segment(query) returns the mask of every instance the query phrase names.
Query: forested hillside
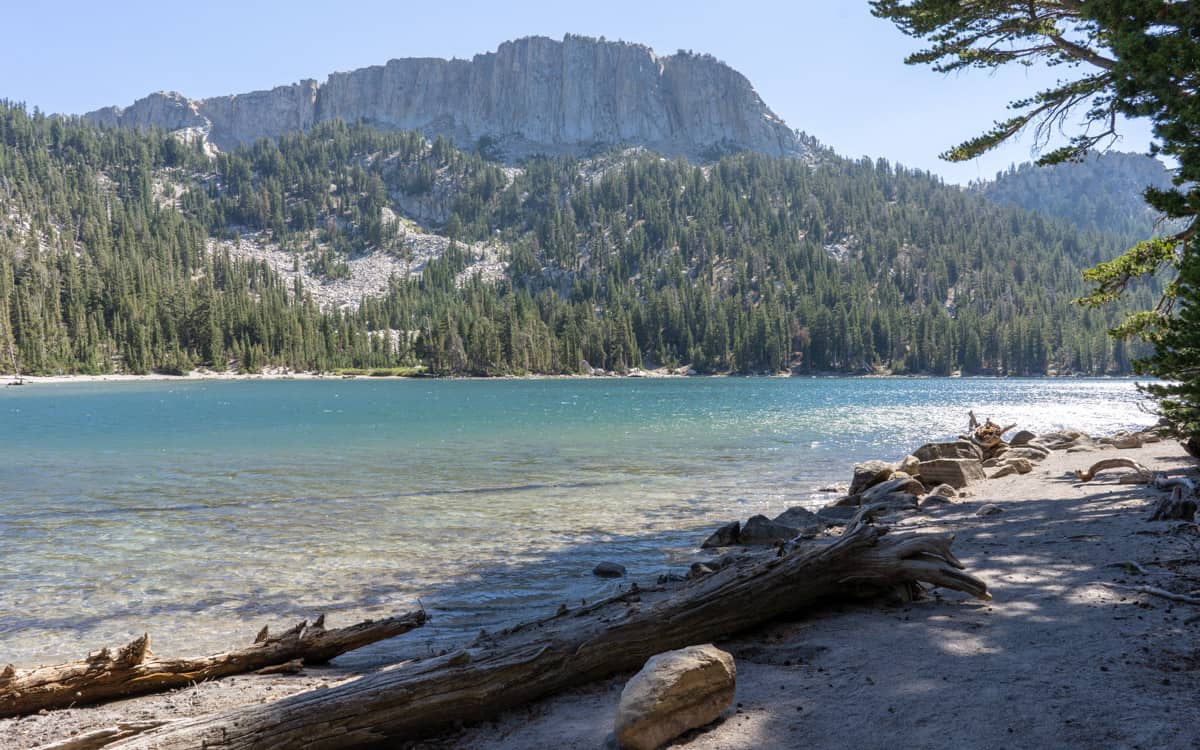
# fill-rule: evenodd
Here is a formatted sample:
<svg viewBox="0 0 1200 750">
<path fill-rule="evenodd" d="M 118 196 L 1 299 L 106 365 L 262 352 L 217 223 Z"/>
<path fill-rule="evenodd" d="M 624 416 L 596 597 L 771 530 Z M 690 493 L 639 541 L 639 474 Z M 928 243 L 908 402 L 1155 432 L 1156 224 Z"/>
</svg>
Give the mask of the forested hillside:
<svg viewBox="0 0 1200 750">
<path fill-rule="evenodd" d="M 1046 166 L 1024 163 L 997 174 L 995 181 L 976 184 L 975 188 L 997 203 L 1016 206 L 1061 218 L 1082 229 L 1110 232 L 1127 238 L 1130 243 L 1149 237 L 1156 232 L 1156 212 L 1147 205 L 1141 196 L 1147 187 L 1169 188 L 1172 176 L 1163 163 L 1150 156 L 1131 153 L 1107 152 L 1090 154 L 1085 160 Z"/>
<path fill-rule="evenodd" d="M 487 161 L 487 142 L 462 152 L 446 141 L 334 123 L 215 157 L 169 133 L 107 130 L 38 115 L 6 103 L 0 116 L 0 361 L 11 343 L 24 372 L 182 371 L 200 366 L 254 370 L 267 364 L 314 370 L 421 365 L 438 374 L 571 373 L 652 365 L 690 366 L 699 372 L 850 372 L 1042 374 L 1127 372 L 1131 351 L 1105 334 L 1118 312 L 1087 311 L 1070 304 L 1083 290 L 1078 271 L 1121 251 L 1122 241 L 942 185 L 933 176 L 867 160 L 851 161 L 828 155 L 816 163 L 741 154 L 702 167 L 645 153 L 608 153 L 588 161 L 533 159 L 514 169 Z M 416 276 L 393 276 L 388 293 L 334 309 L 319 310 L 300 278 L 286 283 L 280 268 L 230 252 L 242 235 L 289 255 L 295 267 L 321 278 L 343 275 L 346 259 L 364 254 L 411 254 L 404 215 L 456 240 Z M 503 251 L 504 274 L 474 274 L 474 250 L 484 241 Z M 1127 303 L 1149 306 L 1151 290 L 1140 290 Z"/>
</svg>

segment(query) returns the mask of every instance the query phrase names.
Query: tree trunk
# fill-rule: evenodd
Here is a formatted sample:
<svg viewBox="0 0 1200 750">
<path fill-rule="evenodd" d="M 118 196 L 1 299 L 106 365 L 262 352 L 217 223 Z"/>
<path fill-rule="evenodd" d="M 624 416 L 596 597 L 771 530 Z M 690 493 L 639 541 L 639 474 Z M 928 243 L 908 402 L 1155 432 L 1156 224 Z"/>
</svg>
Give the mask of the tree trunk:
<svg viewBox="0 0 1200 750">
<path fill-rule="evenodd" d="M 341 685 L 294 695 L 276 702 L 177 722 L 116 744 L 113 748 L 218 748 L 234 750 L 303 746 L 308 750 L 391 743 L 419 737 L 456 722 L 481 720 L 506 709 L 576 686 L 642 667 L 647 658 L 661 652 L 720 639 L 831 597 L 874 595 L 922 581 L 989 599 L 985 583 L 966 573 L 950 551 L 952 535 L 885 535 L 887 529 L 854 522 L 833 542 L 809 542 L 778 558 L 741 561 L 649 602 L 635 589 L 606 603 L 571 611 L 561 608 L 557 616 L 511 628 L 493 637 L 483 635 L 469 648 L 446 656 L 380 671 Z"/>
<path fill-rule="evenodd" d="M 0 718 L 31 713 L 44 709 L 59 708 L 163 691 L 203 681 L 251 671 L 300 659 L 309 664 L 323 663 L 342 653 L 407 632 L 424 624 L 426 616 L 422 610 L 396 617 L 359 623 L 345 628 L 325 630 L 323 615 L 311 626 L 304 622 L 273 638 L 264 627 L 253 644 L 246 648 L 203 657 L 170 659 L 156 657 L 150 652 L 150 636 L 144 635 L 114 652 L 106 648 L 76 662 L 17 671 L 10 665 L 0 672 Z"/>
</svg>

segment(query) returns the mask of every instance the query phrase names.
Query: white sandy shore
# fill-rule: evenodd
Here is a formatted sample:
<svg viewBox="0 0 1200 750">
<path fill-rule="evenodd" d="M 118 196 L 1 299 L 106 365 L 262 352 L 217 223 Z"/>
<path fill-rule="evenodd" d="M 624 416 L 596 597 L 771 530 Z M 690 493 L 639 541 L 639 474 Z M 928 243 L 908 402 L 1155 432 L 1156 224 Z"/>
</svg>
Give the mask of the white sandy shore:
<svg viewBox="0 0 1200 750">
<path fill-rule="evenodd" d="M 1200 586 L 1200 538 L 1191 524 L 1148 522 L 1149 509 L 1160 494 L 1144 486 L 1118 484 L 1110 473 L 1082 486 L 1069 472 L 1111 455 L 1133 458 L 1159 471 L 1196 474 L 1195 464 L 1172 442 L 1134 450 L 1053 454 L 1030 474 L 975 484 L 970 496 L 950 506 L 903 519 L 894 529 L 952 531 L 957 537 L 954 549 L 969 571 L 987 580 L 995 601 L 982 603 L 948 591 L 905 606 L 830 605 L 718 644 L 735 655 L 738 671 L 737 707 L 725 719 L 675 745 L 690 750 L 791 747 L 822 748 L 1200 748 L 1200 729 L 1187 709 L 1200 687 L 1200 609 L 1133 591 L 1135 584 L 1185 591 Z M 239 677 L 168 694 L 0 722 L 0 746 L 26 748 L 120 720 L 173 719 L 269 700 L 346 679 L 347 675 L 333 667 L 293 677 Z M 612 719 L 626 674 L 500 715 L 494 720 L 420 743 L 421 748 L 597 748 L 611 746 Z M 1001 513 L 979 518 L 974 512 L 987 502 L 1001 506 Z"/>
</svg>

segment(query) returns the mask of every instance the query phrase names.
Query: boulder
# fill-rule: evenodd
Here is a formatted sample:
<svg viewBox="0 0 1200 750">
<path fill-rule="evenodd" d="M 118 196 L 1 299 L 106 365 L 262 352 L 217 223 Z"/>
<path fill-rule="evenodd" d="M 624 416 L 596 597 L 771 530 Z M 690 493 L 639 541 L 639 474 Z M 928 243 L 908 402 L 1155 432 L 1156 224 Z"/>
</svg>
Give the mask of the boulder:
<svg viewBox="0 0 1200 750">
<path fill-rule="evenodd" d="M 998 505 L 989 503 L 982 506 L 976 511 L 975 515 L 981 517 L 993 515 L 1001 513 L 1002 509 Z"/>
<path fill-rule="evenodd" d="M 1036 434 L 1028 430 L 1021 430 L 1014 434 L 1009 443 L 1012 447 L 1024 446 L 1037 438 Z"/>
<path fill-rule="evenodd" d="M 920 459 L 915 456 L 910 454 L 901 461 L 898 466 L 898 471 L 905 473 L 911 476 L 916 476 L 919 467 Z"/>
<path fill-rule="evenodd" d="M 772 521 L 763 515 L 755 515 L 746 521 L 740 530 L 739 543 L 743 545 L 769 545 L 782 541 L 787 541 L 796 537 L 799 533 L 798 529 Z"/>
<path fill-rule="evenodd" d="M 935 494 L 929 494 L 919 502 L 919 509 L 924 510 L 934 509 L 944 507 L 954 503 L 949 497 Z"/>
<path fill-rule="evenodd" d="M 1134 449 L 1142 447 L 1143 443 L 1143 439 L 1140 435 L 1134 434 L 1128 434 L 1124 435 L 1117 435 L 1103 441 L 1119 449 Z"/>
<path fill-rule="evenodd" d="M 893 464 L 878 460 L 872 460 L 855 465 L 853 477 L 849 491 L 851 495 L 857 494 L 870 487 L 889 478 L 896 468 Z"/>
<path fill-rule="evenodd" d="M 949 499 L 954 498 L 958 495 L 957 489 L 947 484 L 939 484 L 931 490 L 929 494 Z"/>
<path fill-rule="evenodd" d="M 709 536 L 702 544 L 702 548 L 710 548 L 730 546 L 738 544 L 740 537 L 740 521 L 734 521 L 720 527 Z"/>
<path fill-rule="evenodd" d="M 965 487 L 973 481 L 977 481 L 985 479 L 982 463 L 979 459 L 959 458 L 943 458 L 921 462 L 919 474 L 924 482 L 928 485 L 947 484 L 957 489 Z"/>
<path fill-rule="evenodd" d="M 1048 451 L 1033 447 L 1032 444 L 1010 449 L 1004 458 L 1009 461 L 1017 459 L 1023 459 L 1031 461 L 1040 461 L 1045 459 L 1048 455 Z"/>
<path fill-rule="evenodd" d="M 800 506 L 795 506 L 788 509 L 773 519 L 773 522 L 808 532 L 814 532 L 822 530 L 826 527 L 827 523 L 815 513 Z"/>
<path fill-rule="evenodd" d="M 992 479 L 997 479 L 1016 474 L 1018 473 L 1016 468 L 1011 465 L 1005 465 L 1000 467 L 987 478 Z"/>
<path fill-rule="evenodd" d="M 862 495 L 860 501 L 861 505 L 873 504 L 888 495 L 896 493 L 907 493 L 911 495 L 917 495 L 924 494 L 925 488 L 922 483 L 905 474 L 901 476 L 895 476 L 866 490 Z"/>
<path fill-rule="evenodd" d="M 1032 463 L 1026 458 L 1015 457 L 1005 458 L 1005 465 L 1013 467 L 1018 474 L 1029 474 L 1032 470 Z"/>
<path fill-rule="evenodd" d="M 612 578 L 623 577 L 626 573 L 626 568 L 619 564 L 608 561 L 604 561 L 595 566 L 592 572 L 596 576 L 604 578 Z"/>
<path fill-rule="evenodd" d="M 870 504 L 874 506 L 882 506 L 885 512 L 909 511 L 918 509 L 918 496 L 905 492 L 893 492 L 874 499 Z"/>
<path fill-rule="evenodd" d="M 833 502 L 832 505 L 842 507 L 858 507 L 861 503 L 861 494 L 856 494 L 852 495 L 846 495 Z"/>
<path fill-rule="evenodd" d="M 620 747 L 629 750 L 654 750 L 683 733 L 716 721 L 733 703 L 736 683 L 736 667 L 732 656 L 709 643 L 655 655 L 625 686 L 621 695 L 615 725 L 616 738 Z"/>
<path fill-rule="evenodd" d="M 832 525 L 844 525 L 850 521 L 858 511 L 858 507 L 835 505 L 830 505 L 817 510 L 817 515 Z"/>
<path fill-rule="evenodd" d="M 941 459 L 972 458 L 982 460 L 983 454 L 979 447 L 969 441 L 960 440 L 953 442 L 928 443 L 915 450 L 913 455 L 923 462 Z"/>
</svg>

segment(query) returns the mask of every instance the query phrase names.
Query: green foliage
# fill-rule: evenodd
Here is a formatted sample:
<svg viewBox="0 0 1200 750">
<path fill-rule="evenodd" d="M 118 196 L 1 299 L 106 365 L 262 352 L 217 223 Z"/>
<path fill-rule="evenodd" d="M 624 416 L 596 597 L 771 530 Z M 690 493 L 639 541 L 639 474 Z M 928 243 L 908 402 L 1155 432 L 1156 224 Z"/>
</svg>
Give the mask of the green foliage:
<svg viewBox="0 0 1200 750">
<path fill-rule="evenodd" d="M 1078 270 L 1113 254 L 1120 241 L 945 186 L 931 175 L 872 160 L 844 160 L 825 153 L 818 165 L 741 153 L 704 167 L 647 155 L 581 163 L 568 159 L 534 159 L 512 174 L 445 141 L 334 123 L 208 159 L 165 134 L 106 131 L 36 116 L 10 105 L 0 109 L 0 207 L 28 220 L 0 238 L 0 314 L 10 324 L 25 371 L 132 371 L 234 366 L 247 372 L 273 366 L 322 371 L 400 372 L 422 367 L 432 374 L 581 373 L 593 368 L 622 372 L 647 365 L 690 366 L 700 372 L 873 372 L 1013 374 L 1128 372 L 1137 347 L 1105 338 L 1119 318 L 1114 310 L 1080 310 L 1069 301 L 1084 292 Z M 466 242 L 499 241 L 507 251 L 508 277 L 492 283 L 470 275 L 471 250 L 456 241 L 417 278 L 394 278 L 387 294 L 345 311 L 319 311 L 301 284 L 288 284 L 263 263 L 208 250 L 206 242 L 253 233 L 270 237 L 297 255 L 295 265 L 337 276 L 349 256 L 365 251 L 405 253 L 403 238 L 384 216 L 416 201 L 440 211 L 441 230 Z M 1143 289 L 1133 302 L 1150 305 L 1152 293 Z M 162 200 L 165 186 L 180 194 L 176 202 Z"/>
<path fill-rule="evenodd" d="M 1097 288 L 1082 301 L 1090 305 L 1118 299 L 1135 277 L 1176 272 L 1179 279 L 1168 284 L 1153 313 L 1138 313 L 1114 330 L 1120 335 L 1140 334 L 1158 342 L 1154 355 L 1140 365 L 1141 370 L 1176 383 L 1149 389 L 1161 398 L 1161 407 L 1180 433 L 1198 437 L 1194 414 L 1200 357 L 1192 344 L 1200 334 L 1194 318 L 1199 293 L 1192 264 L 1200 263 L 1195 246 L 1200 202 L 1200 103 L 1196 95 L 1196 71 L 1200 69 L 1200 16 L 1193 3 L 1168 0 L 1030 0 L 985 0 L 968 4 L 951 0 L 873 0 L 873 13 L 893 21 L 907 34 L 929 40 L 932 46 L 908 58 L 910 64 L 929 64 L 942 71 L 1038 62 L 1072 67 L 1088 66 L 1088 71 L 1011 105 L 1021 113 L 945 154 L 948 159 L 965 159 L 983 153 L 1035 122 L 1040 136 L 1072 124 L 1067 118 L 1077 107 L 1086 107 L 1084 127 L 1075 127 L 1069 145 L 1042 156 L 1042 164 L 1083 157 L 1094 145 L 1114 135 L 1117 115 L 1150 118 L 1158 142 L 1154 148 L 1179 161 L 1173 187 L 1150 186 L 1144 193 L 1149 205 L 1186 227 L 1173 237 L 1137 243 L 1119 258 L 1088 273 Z"/>
</svg>

